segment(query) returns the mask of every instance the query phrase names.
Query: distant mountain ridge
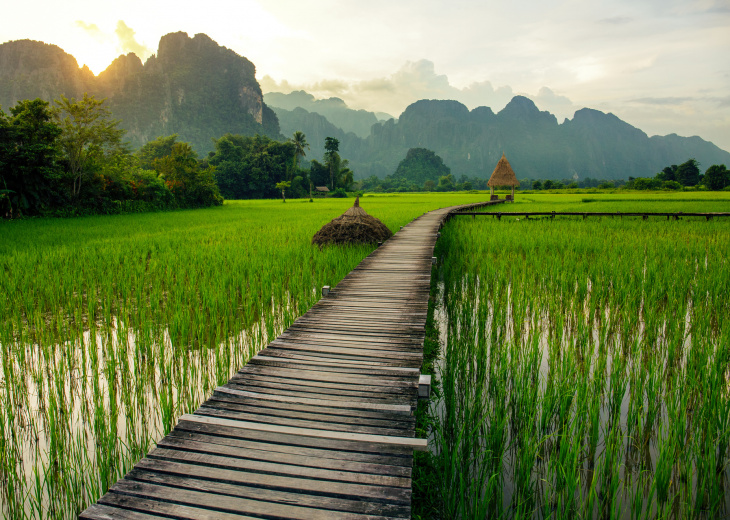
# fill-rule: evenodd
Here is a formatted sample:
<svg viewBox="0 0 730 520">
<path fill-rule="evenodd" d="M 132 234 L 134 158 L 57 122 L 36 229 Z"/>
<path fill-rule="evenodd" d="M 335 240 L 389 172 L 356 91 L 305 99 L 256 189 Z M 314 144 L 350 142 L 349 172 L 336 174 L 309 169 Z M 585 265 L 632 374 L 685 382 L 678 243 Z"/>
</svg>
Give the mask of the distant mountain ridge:
<svg viewBox="0 0 730 520">
<path fill-rule="evenodd" d="M 280 139 L 278 120 L 264 102 L 261 89 L 255 77 L 255 66 L 249 60 L 218 44 L 202 33 L 190 38 L 185 32 L 167 34 L 161 38 L 157 54 L 152 56 L 144 63 L 134 54 L 121 55 L 104 71 L 95 77 L 87 67 L 79 68 L 75 59 L 57 46 L 29 40 L 12 41 L 0 45 L 0 105 L 6 110 L 22 99 L 41 98 L 50 101 L 62 95 L 79 98 L 86 92 L 93 93 L 99 98 L 106 98 L 114 117 L 120 119 L 132 146 L 137 147 L 161 135 L 179 134 L 181 140 L 191 142 L 196 150 L 203 154 L 213 149 L 211 138 L 217 138 L 228 132 L 249 135 L 261 133 Z"/>
<path fill-rule="evenodd" d="M 286 94 L 279 92 L 272 92 L 264 94 L 264 101 L 274 109 L 278 108 L 292 111 L 298 108 L 324 116 L 332 124 L 347 133 L 351 132 L 362 138 L 369 137 L 372 124 L 376 124 L 382 119 L 389 119 L 393 117 L 386 114 L 369 112 L 364 110 L 355 110 L 348 107 L 342 99 L 334 97 L 319 100 L 309 93 L 300 90 Z"/>
<path fill-rule="evenodd" d="M 516 96 L 496 115 L 489 107 L 478 107 L 470 111 L 465 105 L 453 100 L 421 100 L 409 105 L 397 121 L 391 120 L 371 127 L 371 133 L 365 140 L 331 127 L 332 136 L 341 140 L 340 150 L 343 156 L 349 158 L 357 178 L 391 175 L 410 148 L 427 148 L 439 155 L 457 178 L 461 176 L 488 178 L 502 153 L 506 153 L 519 178 L 552 179 L 581 178 L 616 179 L 652 176 L 669 164 L 680 164 L 690 158 L 696 158 L 704 169 L 713 164 L 730 164 L 730 153 L 698 137 L 680 137 L 675 134 L 651 137 L 613 115 L 586 108 L 577 111 L 572 119 L 559 123 L 553 114 L 539 110 L 533 101 L 523 96 Z M 299 108 L 291 112 L 276 108 L 282 131 L 287 136 L 297 129 L 314 137 L 313 142 L 319 143 L 319 136 L 326 127 L 319 114 L 313 114 Z M 309 126 L 316 119 L 318 127 Z"/>
<path fill-rule="evenodd" d="M 650 136 L 613 115 L 587 108 L 577 111 L 572 119 L 559 123 L 552 113 L 541 111 L 526 97 L 516 96 L 497 114 L 488 107 L 469 108 L 454 100 L 420 100 L 408 106 L 398 119 L 380 120 L 376 113 L 349 109 L 340 98 L 318 100 L 306 92 L 262 94 L 253 63 L 202 34 L 191 37 L 181 31 L 161 37 L 158 52 L 144 63 L 134 54 L 122 55 L 97 77 L 57 46 L 28 40 L 0 43 L 0 105 L 6 111 L 19 100 L 39 97 L 50 101 L 62 95 L 79 98 L 85 91 L 108 99 L 114 117 L 121 119 L 131 145 L 135 148 L 156 137 L 176 133 L 202 155 L 213 149 L 213 139 L 228 133 L 248 135 L 259 133 L 281 140 L 301 129 L 311 146 L 306 159 L 321 158 L 326 136 L 339 138 L 341 155 L 349 160 L 356 178 L 392 175 L 410 148 L 427 148 L 440 156 L 455 176 L 488 178 L 502 153 L 506 153 L 519 178 L 526 177 L 548 179 L 581 178 L 619 179 L 653 175 L 669 164 L 680 164 L 690 158 L 698 160 L 703 170 L 713 164 L 730 164 L 730 153 L 698 137 Z M 275 108 L 268 108 L 267 98 Z"/>
</svg>

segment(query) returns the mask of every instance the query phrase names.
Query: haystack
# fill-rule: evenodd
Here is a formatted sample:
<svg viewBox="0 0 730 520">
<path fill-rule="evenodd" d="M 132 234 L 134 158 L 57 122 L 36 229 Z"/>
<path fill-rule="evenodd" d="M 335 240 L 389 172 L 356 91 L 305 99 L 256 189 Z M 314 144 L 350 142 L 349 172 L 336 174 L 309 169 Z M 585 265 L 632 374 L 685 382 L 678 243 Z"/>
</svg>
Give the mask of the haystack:
<svg viewBox="0 0 730 520">
<path fill-rule="evenodd" d="M 354 205 L 343 214 L 325 225 L 313 236 L 312 243 L 321 246 L 327 244 L 366 243 L 372 243 L 387 240 L 393 233 L 378 219 L 368 214 L 359 206 L 359 196 L 355 201 Z"/>
<path fill-rule="evenodd" d="M 512 190 L 511 199 L 514 200 L 514 191 L 520 184 L 516 177 L 516 175 L 506 157 L 504 153 L 498 162 L 487 184 L 490 188 L 490 193 L 494 198 L 494 187 L 499 186 L 511 186 Z"/>
</svg>

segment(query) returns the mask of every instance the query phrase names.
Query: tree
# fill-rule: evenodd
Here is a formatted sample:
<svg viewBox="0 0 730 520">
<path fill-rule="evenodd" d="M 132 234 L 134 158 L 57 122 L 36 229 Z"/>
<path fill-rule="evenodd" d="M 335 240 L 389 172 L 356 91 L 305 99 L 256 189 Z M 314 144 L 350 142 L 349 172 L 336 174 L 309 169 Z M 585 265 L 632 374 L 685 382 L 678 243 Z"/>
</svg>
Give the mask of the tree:
<svg viewBox="0 0 730 520">
<path fill-rule="evenodd" d="M 711 165 L 706 171 L 704 177 L 704 183 L 707 188 L 714 191 L 721 190 L 727 186 L 730 186 L 730 173 L 724 164 L 719 165 Z"/>
<path fill-rule="evenodd" d="M 8 119 L 0 110 L 0 171 L 4 196 L 0 196 L 5 207 L 2 211 L 12 214 L 24 213 L 36 214 L 56 204 L 62 192 L 61 182 L 63 171 L 59 161 L 60 157 L 58 139 L 61 134 L 61 128 L 53 122 L 53 116 L 48 102 L 40 99 L 19 101 L 11 110 L 11 115 Z"/>
<path fill-rule="evenodd" d="M 338 152 L 339 150 L 339 140 L 332 137 L 326 137 L 325 142 L 325 163 L 327 166 L 330 174 L 331 188 L 334 192 L 335 186 L 335 173 L 339 174 L 341 160 Z"/>
<path fill-rule="evenodd" d="M 448 175 L 440 177 L 438 184 L 436 187 L 436 191 L 451 191 L 454 189 L 453 178 L 453 174 L 448 174 Z"/>
<path fill-rule="evenodd" d="M 405 179 L 409 181 L 414 182 L 418 185 L 422 185 L 429 180 L 436 182 L 441 176 L 445 176 L 451 173 L 450 168 L 445 165 L 440 157 L 432 151 L 424 148 L 412 148 L 408 150 L 405 158 L 400 162 L 393 176 L 396 179 Z M 460 182 L 462 185 L 467 179 L 463 178 Z"/>
<path fill-rule="evenodd" d="M 677 179 L 676 174 L 678 167 L 677 165 L 666 166 L 659 174 L 655 175 L 659 180 L 664 181 L 676 181 Z"/>
<path fill-rule="evenodd" d="M 344 159 L 341 163 L 337 177 L 337 183 L 339 184 L 348 191 L 354 182 L 354 173 L 349 167 L 349 161 Z"/>
<path fill-rule="evenodd" d="M 543 185 L 541 181 L 540 180 L 536 180 L 532 182 L 532 189 L 535 190 L 541 190 L 543 189 Z"/>
<path fill-rule="evenodd" d="M 282 181 L 275 184 L 275 187 L 281 191 L 283 202 L 284 203 L 286 202 L 285 197 L 285 190 L 291 187 L 291 182 L 289 181 Z"/>
<path fill-rule="evenodd" d="M 555 183 L 551 180 L 547 179 L 549 180 L 544 181 L 543 185 L 543 189 L 548 190 L 552 189 L 555 187 Z"/>
<path fill-rule="evenodd" d="M 94 96 L 85 93 L 82 99 L 77 101 L 73 98 L 69 99 L 63 96 L 57 101 L 56 119 L 62 130 L 60 141 L 61 148 L 64 152 L 73 184 L 72 194 L 77 197 L 80 193 L 83 178 L 91 175 L 94 162 L 102 160 L 106 156 L 124 152 L 121 139 L 125 131 L 118 128 L 119 121 L 110 119 L 111 113 L 104 105 L 105 100 L 96 100 Z"/>
<path fill-rule="evenodd" d="M 291 176 L 290 171 L 295 154 L 295 145 L 290 141 L 280 143 L 262 135 L 246 136 L 226 134 L 215 142 L 216 150 L 207 161 L 216 167 L 215 175 L 223 195 L 229 199 L 271 198 L 279 196 L 275 183 L 282 181 L 290 181 Z"/>
<path fill-rule="evenodd" d="M 685 186 L 694 186 L 698 184 L 700 180 L 699 162 L 694 159 L 690 159 L 677 167 L 676 174 L 676 180 Z M 673 179 L 664 179 L 668 181 Z"/>
<path fill-rule="evenodd" d="M 198 207 L 222 204 L 223 200 L 214 177 L 215 168 L 210 166 L 205 168 L 197 162 L 197 155 L 189 143 L 180 142 L 173 144 L 170 154 L 154 160 L 154 167 L 160 177 L 164 179 L 165 183 L 174 196 L 179 205 L 183 207 Z"/>
<path fill-rule="evenodd" d="M 306 137 L 304 133 L 300 131 L 296 131 L 293 136 L 290 140 L 294 145 L 295 149 L 294 162 L 294 170 L 296 171 L 298 167 L 298 161 L 299 157 L 306 157 L 305 149 L 309 149 L 309 145 L 306 140 Z"/>
<path fill-rule="evenodd" d="M 178 134 L 174 134 L 165 137 L 161 136 L 153 140 L 149 141 L 145 144 L 137 151 L 136 155 L 139 161 L 140 165 L 143 169 L 153 169 L 154 161 L 171 154 L 173 145 L 177 142 Z"/>
</svg>

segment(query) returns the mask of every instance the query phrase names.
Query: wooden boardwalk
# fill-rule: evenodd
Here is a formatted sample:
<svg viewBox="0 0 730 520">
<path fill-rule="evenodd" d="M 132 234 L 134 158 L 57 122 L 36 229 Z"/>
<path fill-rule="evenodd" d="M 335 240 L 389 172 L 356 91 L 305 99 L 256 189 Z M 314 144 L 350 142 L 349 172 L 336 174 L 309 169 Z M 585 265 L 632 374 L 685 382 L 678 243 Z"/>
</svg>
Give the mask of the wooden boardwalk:
<svg viewBox="0 0 730 520">
<path fill-rule="evenodd" d="M 413 412 L 417 404 L 433 254 L 437 231 L 452 207 L 418 217 L 360 263 L 340 284 L 257 355 L 193 414 L 183 416 L 172 432 L 97 502 L 79 516 L 84 519 L 150 520 L 164 518 L 209 520 L 276 519 L 410 519 L 413 449 L 426 449 L 426 439 L 416 439 Z"/>
<path fill-rule="evenodd" d="M 477 212 L 457 211 L 451 213 L 450 216 L 469 215 L 473 217 L 480 216 L 490 216 L 495 217 L 500 221 L 502 217 L 517 216 L 523 216 L 528 219 L 532 216 L 548 217 L 553 218 L 556 216 L 581 216 L 585 219 L 590 216 L 595 217 L 602 217 L 606 216 L 623 218 L 624 217 L 637 217 L 641 216 L 644 221 L 651 217 L 664 217 L 668 220 L 671 218 L 678 220 L 682 217 L 703 217 L 708 221 L 714 218 L 730 217 L 730 213 L 722 213 L 716 212 L 712 213 L 674 212 L 558 212 L 554 211 L 548 212 Z"/>
</svg>

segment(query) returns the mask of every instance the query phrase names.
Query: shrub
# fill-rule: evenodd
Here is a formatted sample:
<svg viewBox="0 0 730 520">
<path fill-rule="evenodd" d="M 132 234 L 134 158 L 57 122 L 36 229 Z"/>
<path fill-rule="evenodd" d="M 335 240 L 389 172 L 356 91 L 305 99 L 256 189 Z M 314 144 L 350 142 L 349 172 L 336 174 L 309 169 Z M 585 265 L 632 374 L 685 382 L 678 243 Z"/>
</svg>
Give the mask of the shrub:
<svg viewBox="0 0 730 520">
<path fill-rule="evenodd" d="M 679 182 L 675 181 L 664 181 L 662 184 L 662 188 L 666 190 L 681 190 L 682 186 Z"/>
</svg>

